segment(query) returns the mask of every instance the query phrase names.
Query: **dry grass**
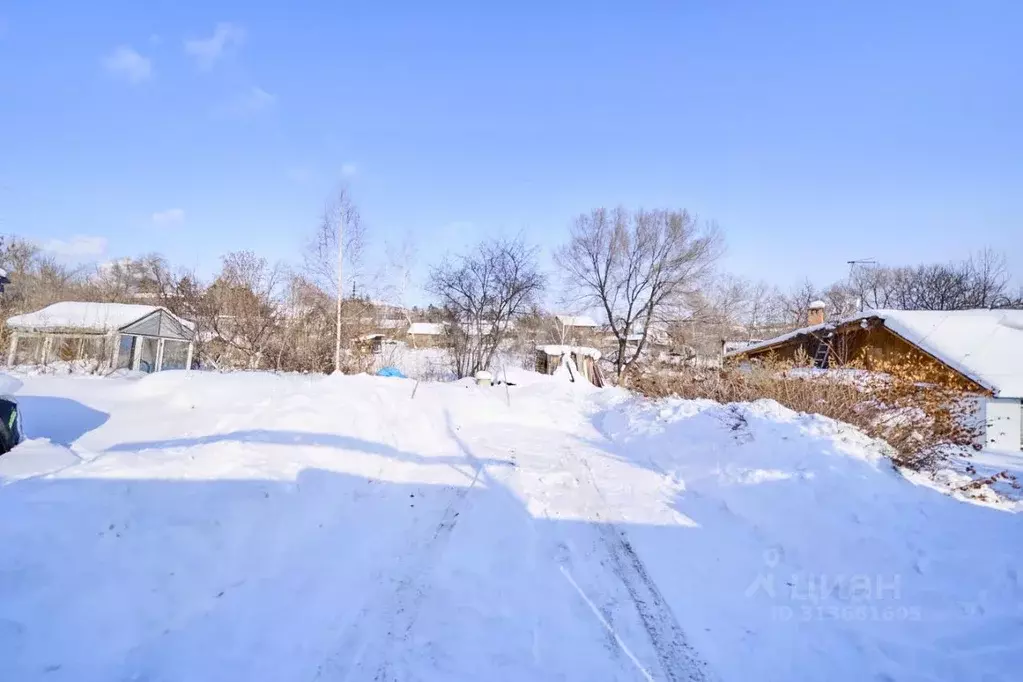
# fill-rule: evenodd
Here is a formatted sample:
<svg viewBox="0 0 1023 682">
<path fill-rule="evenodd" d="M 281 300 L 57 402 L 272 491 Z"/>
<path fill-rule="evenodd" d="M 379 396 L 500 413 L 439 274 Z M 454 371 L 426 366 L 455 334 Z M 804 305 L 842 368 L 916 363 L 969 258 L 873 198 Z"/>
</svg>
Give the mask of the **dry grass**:
<svg viewBox="0 0 1023 682">
<path fill-rule="evenodd" d="M 974 447 L 980 430 L 973 413 L 974 404 L 965 387 L 942 377 L 942 383 L 928 383 L 927 369 L 916 366 L 887 366 L 884 374 L 863 372 L 852 366 L 843 371 L 798 370 L 790 364 L 767 362 L 750 368 L 686 369 L 647 366 L 629 376 L 629 387 L 651 397 L 675 396 L 690 399 L 705 398 L 724 403 L 771 399 L 798 412 L 815 413 L 854 425 L 869 435 L 887 441 L 895 451 L 894 464 L 918 470 L 936 468 L 951 452 Z"/>
</svg>

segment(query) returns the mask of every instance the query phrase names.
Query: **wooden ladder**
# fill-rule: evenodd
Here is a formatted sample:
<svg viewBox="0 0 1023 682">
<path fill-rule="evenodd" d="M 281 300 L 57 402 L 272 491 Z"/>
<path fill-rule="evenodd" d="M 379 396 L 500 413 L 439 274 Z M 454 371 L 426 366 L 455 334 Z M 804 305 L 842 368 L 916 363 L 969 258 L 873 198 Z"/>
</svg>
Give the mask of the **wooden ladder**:
<svg viewBox="0 0 1023 682">
<path fill-rule="evenodd" d="M 821 340 L 816 349 L 814 357 L 814 367 L 824 369 L 828 368 L 830 351 L 830 346 L 826 341 Z"/>
</svg>

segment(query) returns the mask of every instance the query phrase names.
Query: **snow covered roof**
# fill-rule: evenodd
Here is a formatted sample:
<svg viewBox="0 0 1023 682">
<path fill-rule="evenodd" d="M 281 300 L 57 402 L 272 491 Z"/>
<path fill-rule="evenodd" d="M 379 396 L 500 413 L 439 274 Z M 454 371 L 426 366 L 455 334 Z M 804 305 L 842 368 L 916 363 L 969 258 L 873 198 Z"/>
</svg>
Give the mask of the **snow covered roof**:
<svg viewBox="0 0 1023 682">
<path fill-rule="evenodd" d="M 723 344 L 723 352 L 727 355 L 741 350 L 745 350 L 762 343 L 762 339 L 753 339 L 751 340 L 726 340 Z"/>
<path fill-rule="evenodd" d="M 884 319 L 886 327 L 1002 397 L 1023 397 L 1023 310 L 966 310 L 945 312 L 931 311 L 879 311 L 875 314 Z"/>
<path fill-rule="evenodd" d="M 808 309 L 822 309 L 826 307 L 826 303 L 822 300 L 819 299 L 812 301 L 808 304 Z"/>
<path fill-rule="evenodd" d="M 570 315 L 555 315 L 560 324 L 566 327 L 579 327 L 594 328 L 600 325 L 589 316 L 581 315 L 574 316 Z"/>
<path fill-rule="evenodd" d="M 1001 397 L 1023 397 L 1023 310 L 999 310 L 975 309 L 958 311 L 871 310 L 834 321 L 799 329 L 727 355 L 737 355 L 775 346 L 797 336 L 834 327 L 859 320 L 876 317 L 882 320 L 885 327 Z"/>
<path fill-rule="evenodd" d="M 444 334 L 444 325 L 440 323 L 420 322 L 415 322 L 410 325 L 407 333 L 414 335 L 440 335 Z"/>
<path fill-rule="evenodd" d="M 592 347 L 549 344 L 550 345 L 541 345 L 537 346 L 537 350 L 551 356 L 561 356 L 569 354 L 574 354 L 578 356 L 584 356 L 593 358 L 595 360 L 599 360 L 601 356 L 600 351 Z"/>
<path fill-rule="evenodd" d="M 34 312 L 13 316 L 6 321 L 9 328 L 42 331 L 56 331 L 69 330 L 105 333 L 117 330 L 129 325 L 161 309 L 189 329 L 194 329 L 194 323 L 179 318 L 160 306 L 135 304 L 82 302 L 58 302 Z"/>
<path fill-rule="evenodd" d="M 777 346 L 789 340 L 799 336 L 827 329 L 831 329 L 839 325 L 856 319 L 869 317 L 871 315 L 862 315 L 826 322 L 821 324 L 809 326 L 793 330 L 777 336 L 747 345 L 742 348 L 725 352 L 726 357 L 737 355 L 769 348 Z"/>
</svg>

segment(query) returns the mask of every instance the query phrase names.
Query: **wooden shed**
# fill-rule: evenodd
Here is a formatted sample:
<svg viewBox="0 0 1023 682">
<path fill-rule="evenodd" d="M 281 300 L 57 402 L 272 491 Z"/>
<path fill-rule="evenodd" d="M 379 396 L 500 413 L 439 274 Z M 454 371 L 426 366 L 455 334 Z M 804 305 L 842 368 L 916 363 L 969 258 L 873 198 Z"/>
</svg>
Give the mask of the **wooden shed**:
<svg viewBox="0 0 1023 682">
<path fill-rule="evenodd" d="M 536 371 L 544 374 L 553 375 L 563 366 L 570 380 L 574 382 L 580 379 L 584 379 L 595 386 L 603 387 L 605 383 L 598 362 L 601 356 L 599 350 L 590 347 L 557 345 L 542 345 L 536 347 Z"/>
<path fill-rule="evenodd" d="M 997 451 L 1020 452 L 1023 448 L 1023 310 L 997 310 L 980 309 L 955 311 L 871 310 L 830 322 L 820 322 L 726 354 L 725 360 L 734 362 L 771 356 L 794 361 L 801 359 L 818 368 L 825 369 L 858 360 L 867 370 L 882 370 L 889 366 L 912 362 L 925 369 L 930 381 L 957 387 L 984 397 L 985 447 Z"/>
</svg>

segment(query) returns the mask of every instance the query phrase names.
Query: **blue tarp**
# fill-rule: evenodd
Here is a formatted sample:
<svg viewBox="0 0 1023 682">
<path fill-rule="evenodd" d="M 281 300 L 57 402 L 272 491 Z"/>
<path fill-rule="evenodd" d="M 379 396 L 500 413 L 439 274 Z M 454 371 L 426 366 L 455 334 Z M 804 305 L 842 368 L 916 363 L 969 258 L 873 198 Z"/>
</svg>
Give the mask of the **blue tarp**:
<svg viewBox="0 0 1023 682">
<path fill-rule="evenodd" d="M 385 367 L 378 370 L 376 374 L 379 376 L 403 378 L 407 378 L 400 370 L 394 367 Z"/>
</svg>

